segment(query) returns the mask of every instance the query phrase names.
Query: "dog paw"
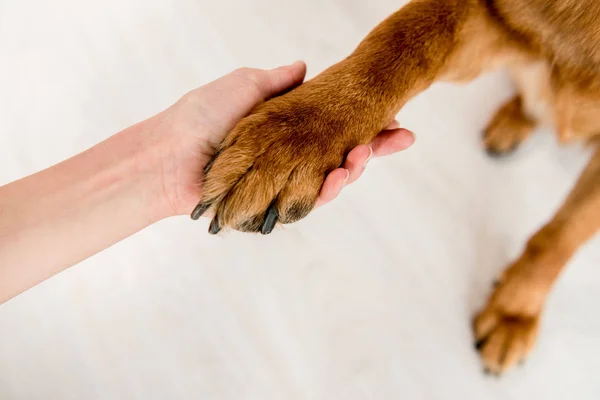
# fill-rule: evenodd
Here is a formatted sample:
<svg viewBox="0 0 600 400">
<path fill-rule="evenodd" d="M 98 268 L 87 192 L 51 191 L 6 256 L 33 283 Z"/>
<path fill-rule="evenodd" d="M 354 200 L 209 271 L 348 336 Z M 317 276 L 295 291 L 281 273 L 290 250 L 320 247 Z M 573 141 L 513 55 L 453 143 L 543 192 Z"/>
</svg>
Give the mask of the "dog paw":
<svg viewBox="0 0 600 400">
<path fill-rule="evenodd" d="M 539 324 L 539 316 L 530 317 L 510 315 L 498 310 L 485 310 L 476 318 L 475 325 L 476 348 L 479 352 L 483 362 L 486 373 L 500 375 L 516 365 L 524 362 L 527 356 L 534 346 Z"/>
<path fill-rule="evenodd" d="M 486 151 L 491 157 L 499 157 L 507 155 L 513 152 L 528 137 L 535 127 L 535 122 L 525 115 L 523 110 L 521 97 L 517 96 L 500 108 L 490 122 L 483 134 L 483 140 Z"/>
<path fill-rule="evenodd" d="M 197 218 L 209 209 L 215 213 L 208 232 L 214 234 L 226 228 L 247 232 L 270 233 L 277 223 L 292 223 L 306 216 L 313 209 L 326 175 L 342 165 L 346 155 L 353 147 L 371 140 L 383 126 L 356 118 L 359 110 L 331 91 L 307 83 L 287 94 L 266 102 L 238 124 L 226 137 L 205 169 L 202 185 L 203 198 L 191 217 Z"/>
<path fill-rule="evenodd" d="M 495 375 L 500 375 L 516 365 L 524 362 L 527 356 L 534 347 L 538 333 L 541 308 L 547 291 L 538 287 L 529 280 L 523 278 L 518 274 L 509 274 L 507 278 L 497 284 L 491 297 L 484 309 L 475 317 L 473 327 L 476 342 L 475 346 L 481 357 L 486 372 Z"/>
</svg>

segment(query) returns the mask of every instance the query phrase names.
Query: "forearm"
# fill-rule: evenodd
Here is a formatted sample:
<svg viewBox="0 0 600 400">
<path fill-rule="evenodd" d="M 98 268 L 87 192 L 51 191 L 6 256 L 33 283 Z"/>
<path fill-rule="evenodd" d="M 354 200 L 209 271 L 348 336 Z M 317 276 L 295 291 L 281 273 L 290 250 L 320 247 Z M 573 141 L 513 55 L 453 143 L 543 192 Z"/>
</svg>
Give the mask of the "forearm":
<svg viewBox="0 0 600 400">
<path fill-rule="evenodd" d="M 0 299 L 1 303 L 45 279 L 79 262 L 168 215 L 168 205 L 163 204 L 159 162 L 163 137 L 154 130 L 154 123 L 150 120 L 129 128 L 86 151 L 57 165 L 13 183 L 0 187 Z"/>
</svg>

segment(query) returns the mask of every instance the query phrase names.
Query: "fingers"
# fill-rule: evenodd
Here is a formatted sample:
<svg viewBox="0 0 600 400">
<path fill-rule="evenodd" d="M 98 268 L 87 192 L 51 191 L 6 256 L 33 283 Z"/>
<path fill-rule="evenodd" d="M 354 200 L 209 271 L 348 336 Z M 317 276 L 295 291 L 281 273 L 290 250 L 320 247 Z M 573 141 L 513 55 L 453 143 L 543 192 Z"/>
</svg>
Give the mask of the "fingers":
<svg viewBox="0 0 600 400">
<path fill-rule="evenodd" d="M 373 153 L 371 147 L 366 145 L 360 145 L 355 148 L 349 153 L 343 166 L 343 168 L 339 168 L 330 173 L 327 177 L 323 185 L 315 207 L 319 207 L 331 201 L 337 197 L 345 185 L 355 182 L 360 177 Z"/>
<path fill-rule="evenodd" d="M 414 134 L 406 129 L 399 128 L 399 122 L 393 121 L 387 128 L 378 135 L 370 145 L 360 145 L 354 148 L 348 155 L 342 168 L 337 169 L 328 175 L 324 183 L 315 207 L 321 206 L 336 198 L 343 187 L 356 181 L 362 174 L 368 163 L 372 157 L 379 157 L 389 155 L 406 149 L 414 143 Z"/>
<path fill-rule="evenodd" d="M 392 121 L 385 129 L 385 131 L 392 130 L 400 128 L 400 123 L 396 120 Z"/>
<path fill-rule="evenodd" d="M 366 166 L 368 162 L 373 156 L 373 150 L 370 146 L 364 145 L 359 145 L 351 151 L 348 155 L 344 164 L 344 168 L 346 168 L 350 173 L 350 175 L 347 184 L 350 184 L 354 182 L 359 178 Z"/>
<path fill-rule="evenodd" d="M 414 134 L 406 129 L 398 128 L 384 131 L 377 136 L 373 141 L 371 145 L 373 150 L 373 155 L 377 157 L 386 156 L 409 148 L 415 142 Z"/>
<path fill-rule="evenodd" d="M 257 89 L 256 93 L 257 101 L 263 101 L 270 98 L 287 91 L 299 85 L 303 82 L 306 72 L 306 64 L 302 61 L 298 61 L 290 65 L 283 66 L 269 70 L 265 70 L 249 68 L 242 68 L 234 72 L 234 74 L 242 77 L 253 86 Z"/>
<path fill-rule="evenodd" d="M 350 173 L 347 169 L 342 168 L 338 168 L 329 174 L 325 180 L 316 203 L 314 207 L 319 207 L 331 201 L 337 197 L 343 187 L 349 179 Z"/>
<path fill-rule="evenodd" d="M 383 156 L 404 150 L 414 143 L 414 137 L 411 131 L 403 129 L 399 129 L 399 122 L 393 121 L 385 130 L 381 132 L 373 142 L 369 145 L 360 145 L 353 149 L 347 156 L 344 166 L 350 173 L 349 179 L 345 184 L 350 184 L 356 181 L 362 174 L 368 163 L 372 157 L 376 157 Z"/>
<path fill-rule="evenodd" d="M 264 77 L 261 85 L 263 93 L 265 99 L 272 97 L 282 92 L 287 91 L 299 85 L 303 82 L 306 72 L 306 64 L 302 61 L 298 61 L 290 65 L 277 68 L 268 71 L 264 71 Z"/>
<path fill-rule="evenodd" d="M 350 184 L 356 181 L 362 174 L 368 163 L 372 157 L 378 157 L 387 155 L 404 150 L 414 143 L 414 135 L 409 131 L 405 129 L 398 129 L 399 123 L 395 121 L 379 134 L 375 140 L 369 145 L 360 145 L 354 148 L 348 155 L 343 167 L 349 171 L 349 177 L 346 184 Z"/>
</svg>

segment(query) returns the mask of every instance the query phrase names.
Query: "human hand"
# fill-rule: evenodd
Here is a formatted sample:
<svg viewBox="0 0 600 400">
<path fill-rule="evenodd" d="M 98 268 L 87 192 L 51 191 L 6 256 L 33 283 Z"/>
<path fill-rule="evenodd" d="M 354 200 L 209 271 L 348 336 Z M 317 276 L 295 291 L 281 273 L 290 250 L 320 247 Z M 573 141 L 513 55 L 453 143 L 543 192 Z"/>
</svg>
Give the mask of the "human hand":
<svg viewBox="0 0 600 400">
<path fill-rule="evenodd" d="M 302 61 L 291 65 L 269 70 L 242 68 L 190 92 L 175 104 L 154 118 L 156 127 L 170 136 L 169 154 L 164 157 L 166 164 L 163 169 L 162 178 L 162 187 L 174 214 L 190 214 L 202 196 L 203 170 L 212 158 L 219 144 L 229 131 L 257 106 L 268 99 L 290 90 L 302 83 L 306 72 L 306 66 Z M 368 145 L 359 145 L 348 154 L 343 166 L 331 172 L 325 180 L 316 203 L 317 207 L 323 205 L 337 197 L 343 186 L 358 180 L 370 158 L 388 155 L 408 148 L 414 141 L 414 136 L 410 131 L 401 128 L 395 120 Z"/>
</svg>

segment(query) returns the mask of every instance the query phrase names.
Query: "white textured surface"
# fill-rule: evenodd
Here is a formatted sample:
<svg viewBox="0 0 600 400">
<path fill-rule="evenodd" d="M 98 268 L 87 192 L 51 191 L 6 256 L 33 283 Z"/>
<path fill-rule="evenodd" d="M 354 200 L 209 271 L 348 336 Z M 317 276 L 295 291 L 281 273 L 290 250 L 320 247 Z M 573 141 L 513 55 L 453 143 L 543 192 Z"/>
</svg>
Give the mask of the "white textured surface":
<svg viewBox="0 0 600 400">
<path fill-rule="evenodd" d="M 527 365 L 499 380 L 484 378 L 471 342 L 470 318 L 487 294 L 492 277 L 518 253 L 527 237 L 550 217 L 584 165 L 587 153 L 578 147 L 558 149 L 549 131 L 542 132 L 514 157 L 500 162 L 487 159 L 480 148 L 479 133 L 493 110 L 512 92 L 503 76 L 487 76 L 466 87 L 439 84 L 410 103 L 400 114 L 402 124 L 418 133 L 416 146 L 404 154 L 372 162 L 363 178 L 336 201 L 305 220 L 267 238 L 234 233 L 219 239 L 206 235 L 207 222 L 193 223 L 187 218 L 165 220 L 0 307 L 0 399 L 510 399 L 600 399 L 600 271 L 600 248 L 598 238 L 577 255 L 551 297 L 544 320 L 541 340 Z M 242 65 L 271 67 L 301 58 L 308 62 L 310 76 L 346 55 L 373 26 L 403 3 L 391 0 L 252 0 L 153 0 L 63 1 L 23 0 L 0 2 L 0 183 L 5 183 L 55 163 L 164 108 L 186 91 Z"/>
</svg>

